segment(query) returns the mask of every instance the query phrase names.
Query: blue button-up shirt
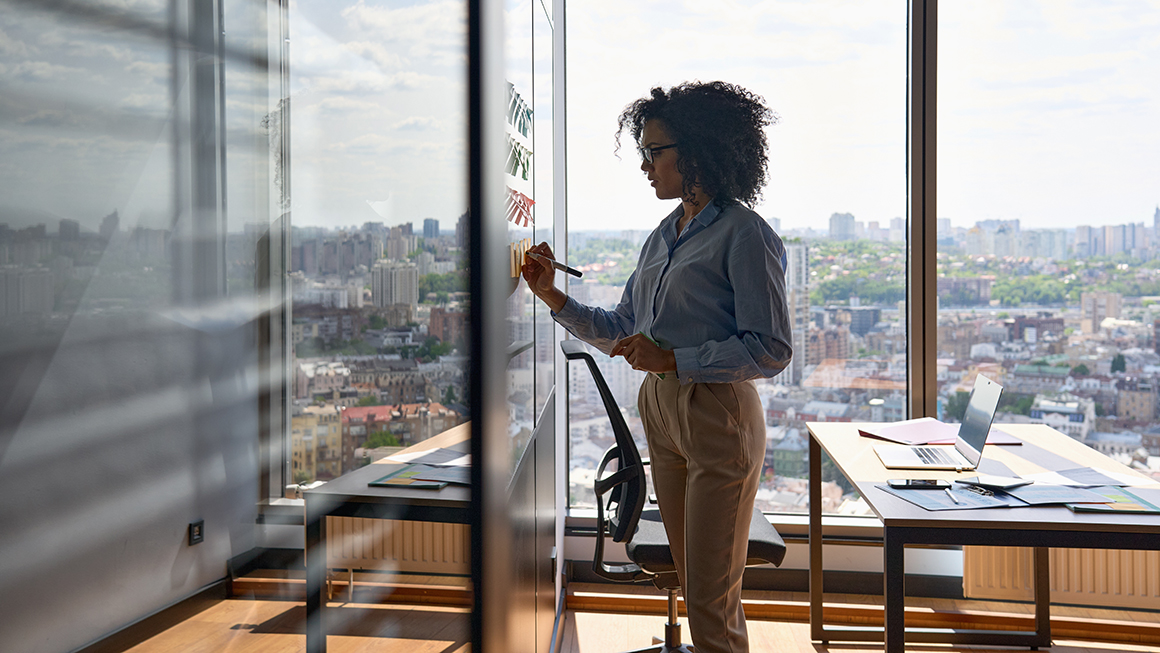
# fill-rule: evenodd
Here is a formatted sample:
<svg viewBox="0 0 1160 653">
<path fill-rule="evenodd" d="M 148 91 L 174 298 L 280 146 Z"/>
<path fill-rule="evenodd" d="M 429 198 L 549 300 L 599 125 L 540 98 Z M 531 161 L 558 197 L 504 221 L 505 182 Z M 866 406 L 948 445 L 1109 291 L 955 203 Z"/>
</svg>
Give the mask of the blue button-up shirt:
<svg viewBox="0 0 1160 653">
<path fill-rule="evenodd" d="M 785 285 L 786 252 L 780 238 L 758 214 L 736 203 L 722 208 L 713 201 L 687 224 L 678 238 L 677 223 L 684 213 L 680 206 L 667 216 L 645 241 L 636 270 L 628 280 L 620 304 L 611 311 L 583 305 L 569 297 L 564 307 L 552 317 L 574 335 L 608 354 L 621 338 L 640 332 L 652 337 L 662 348 L 674 351 L 679 382 L 718 383 L 773 377 L 788 365 L 793 353 Z"/>
</svg>

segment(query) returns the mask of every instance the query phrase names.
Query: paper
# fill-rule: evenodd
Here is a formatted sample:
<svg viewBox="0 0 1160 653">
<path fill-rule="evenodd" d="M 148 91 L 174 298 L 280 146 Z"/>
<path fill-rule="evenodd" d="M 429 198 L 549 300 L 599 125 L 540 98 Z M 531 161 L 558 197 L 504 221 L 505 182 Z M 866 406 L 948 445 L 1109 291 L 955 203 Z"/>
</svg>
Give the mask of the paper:
<svg viewBox="0 0 1160 653">
<path fill-rule="evenodd" d="M 1147 514 L 1160 513 L 1160 507 L 1146 500 L 1141 496 L 1123 488 L 1111 486 L 1101 486 L 1087 490 L 1093 494 L 1101 495 L 1107 503 L 1085 504 L 1068 504 L 1069 508 L 1076 512 L 1104 512 L 1127 513 L 1143 513 Z"/>
<path fill-rule="evenodd" d="M 442 489 L 447 483 L 443 481 L 434 481 L 419 479 L 415 476 L 437 468 L 421 465 L 405 465 L 391 471 L 391 472 L 367 485 L 377 487 L 392 486 L 400 486 L 415 489 Z"/>
<path fill-rule="evenodd" d="M 437 466 L 455 466 L 470 467 L 470 454 L 445 448 L 428 450 L 408 452 L 401 452 L 387 457 L 386 460 L 399 463 L 414 463 Z"/>
<path fill-rule="evenodd" d="M 1036 483 L 1030 485 L 1008 488 L 1004 492 L 1030 505 L 1042 505 L 1080 503 L 1103 503 L 1107 501 L 1106 497 L 1089 490 L 1068 486 Z"/>
<path fill-rule="evenodd" d="M 946 491 L 925 489 L 917 490 L 892 488 L 884 484 L 877 484 L 876 487 L 929 511 L 960 510 L 986 508 L 996 508 L 1025 505 L 1012 498 L 1007 498 L 999 496 L 987 496 L 962 488 L 951 488 L 951 493 L 956 497 L 953 501 Z"/>
<path fill-rule="evenodd" d="M 943 444 L 954 444 L 960 425 L 944 423 L 932 417 L 924 417 L 915 419 L 877 425 L 870 431 L 859 429 L 860 434 L 865 437 L 870 437 L 908 445 Z M 992 445 L 1019 445 L 1023 442 L 994 426 L 990 430 L 986 443 Z"/>
<path fill-rule="evenodd" d="M 424 466 L 428 468 L 413 476 L 420 480 L 444 482 L 465 485 L 470 485 L 471 481 L 471 471 L 470 467 L 444 467 Z"/>
<path fill-rule="evenodd" d="M 1075 468 L 1073 469 L 1028 475 L 1023 477 L 1039 483 L 1054 485 L 1065 485 L 1075 487 L 1087 487 L 1107 485 L 1112 486 L 1137 486 L 1154 485 L 1154 481 L 1126 474 L 1095 468 Z"/>
</svg>

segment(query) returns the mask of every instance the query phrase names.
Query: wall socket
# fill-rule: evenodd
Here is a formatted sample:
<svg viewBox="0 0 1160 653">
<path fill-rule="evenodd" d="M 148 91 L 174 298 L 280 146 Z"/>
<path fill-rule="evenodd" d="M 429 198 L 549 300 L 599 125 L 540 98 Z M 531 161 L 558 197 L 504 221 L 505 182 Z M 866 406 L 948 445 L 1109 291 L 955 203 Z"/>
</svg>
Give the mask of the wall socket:
<svg viewBox="0 0 1160 653">
<path fill-rule="evenodd" d="M 200 543 L 204 540 L 204 519 L 189 523 L 188 532 L 188 544 L 191 546 Z"/>
</svg>

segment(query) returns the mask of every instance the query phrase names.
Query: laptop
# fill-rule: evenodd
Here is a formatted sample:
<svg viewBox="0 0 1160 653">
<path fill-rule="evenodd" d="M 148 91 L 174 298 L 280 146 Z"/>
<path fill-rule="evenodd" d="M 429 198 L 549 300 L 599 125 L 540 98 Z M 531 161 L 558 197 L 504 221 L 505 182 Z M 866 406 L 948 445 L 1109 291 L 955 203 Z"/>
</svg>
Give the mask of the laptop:
<svg viewBox="0 0 1160 653">
<path fill-rule="evenodd" d="M 876 445 L 873 449 L 887 469 L 917 469 L 971 471 L 977 469 L 994 418 L 1003 387 L 980 374 L 976 379 L 954 445 L 928 445 L 916 446 L 894 445 Z"/>
</svg>

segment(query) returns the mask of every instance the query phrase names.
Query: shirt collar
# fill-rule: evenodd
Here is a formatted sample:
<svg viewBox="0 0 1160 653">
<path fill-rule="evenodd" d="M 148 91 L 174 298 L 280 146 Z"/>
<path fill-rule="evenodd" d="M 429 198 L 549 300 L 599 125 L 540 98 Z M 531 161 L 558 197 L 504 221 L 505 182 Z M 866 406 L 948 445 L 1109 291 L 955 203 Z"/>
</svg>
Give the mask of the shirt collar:
<svg viewBox="0 0 1160 653">
<path fill-rule="evenodd" d="M 691 222 L 698 224 L 700 229 L 706 227 L 713 223 L 720 215 L 721 209 L 716 200 L 708 202 L 710 203 L 696 215 Z M 665 218 L 667 235 L 675 239 L 676 229 L 677 222 L 684 216 L 683 205 L 679 205 Z M 683 233 L 688 232 L 693 225 L 689 224 Z"/>
</svg>

